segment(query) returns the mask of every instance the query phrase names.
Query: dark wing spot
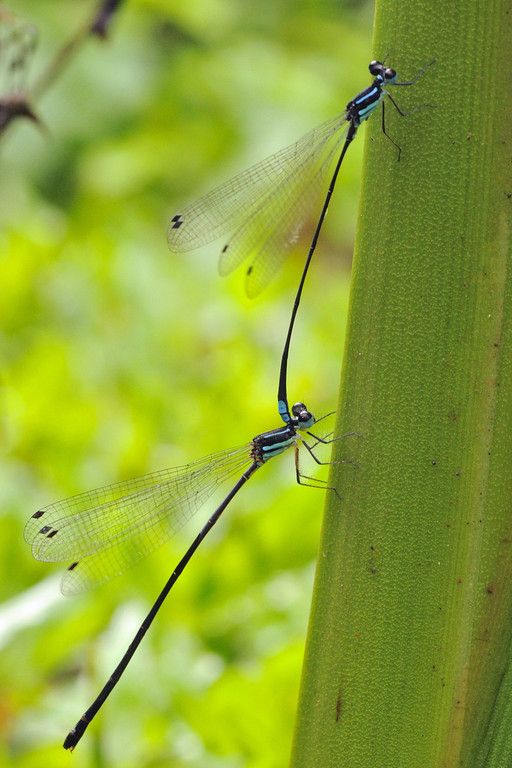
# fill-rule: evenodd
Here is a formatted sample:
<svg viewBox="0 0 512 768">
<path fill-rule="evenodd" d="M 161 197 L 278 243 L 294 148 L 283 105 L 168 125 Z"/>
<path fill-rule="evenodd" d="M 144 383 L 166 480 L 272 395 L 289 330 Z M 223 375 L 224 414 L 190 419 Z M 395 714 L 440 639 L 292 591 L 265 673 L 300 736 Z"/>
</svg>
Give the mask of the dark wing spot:
<svg viewBox="0 0 512 768">
<path fill-rule="evenodd" d="M 181 214 L 177 214 L 171 219 L 172 227 L 172 228 L 177 229 L 183 224 L 183 219 Z"/>
<path fill-rule="evenodd" d="M 226 244 L 222 249 L 221 253 L 225 253 L 228 250 L 229 244 Z"/>
<path fill-rule="evenodd" d="M 76 568 L 79 563 L 79 561 L 77 561 L 73 563 L 67 568 L 68 571 L 72 571 Z"/>
<path fill-rule="evenodd" d="M 44 510 L 38 510 L 38 511 L 34 513 L 32 517 L 33 519 L 37 519 L 44 515 Z"/>
<path fill-rule="evenodd" d="M 253 269 L 253 265 L 250 265 L 247 270 L 246 275 L 249 276 L 252 274 Z"/>
<path fill-rule="evenodd" d="M 47 538 L 52 538 L 58 533 L 58 529 L 53 529 L 47 536 Z"/>
<path fill-rule="evenodd" d="M 52 526 L 47 525 L 45 526 L 43 526 L 39 531 L 39 533 L 44 535 L 48 533 L 48 532 L 52 530 L 51 527 Z"/>
</svg>

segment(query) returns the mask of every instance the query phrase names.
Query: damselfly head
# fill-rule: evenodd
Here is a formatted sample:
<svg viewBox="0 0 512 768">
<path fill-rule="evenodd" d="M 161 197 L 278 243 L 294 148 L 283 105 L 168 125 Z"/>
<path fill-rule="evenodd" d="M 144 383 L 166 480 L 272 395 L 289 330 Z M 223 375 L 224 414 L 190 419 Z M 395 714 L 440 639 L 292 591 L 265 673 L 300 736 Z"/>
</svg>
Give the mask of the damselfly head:
<svg viewBox="0 0 512 768">
<path fill-rule="evenodd" d="M 369 71 L 372 76 L 376 76 L 382 73 L 384 69 L 384 66 L 382 62 L 375 60 L 369 63 Z"/>
<path fill-rule="evenodd" d="M 369 68 L 370 74 L 375 77 L 379 77 L 382 82 L 393 83 L 397 76 L 396 72 L 393 68 L 385 67 L 384 63 L 376 60 L 369 63 Z"/>
<path fill-rule="evenodd" d="M 292 407 L 292 414 L 296 423 L 295 426 L 299 429 L 306 429 L 312 426 L 315 422 L 315 418 L 311 412 L 307 408 L 304 403 L 298 402 L 300 403 L 295 403 Z"/>
<path fill-rule="evenodd" d="M 396 71 L 392 68 L 388 67 L 386 67 L 383 72 L 384 78 L 386 82 L 391 83 L 395 81 L 393 80 L 396 80 L 397 75 Z"/>
</svg>

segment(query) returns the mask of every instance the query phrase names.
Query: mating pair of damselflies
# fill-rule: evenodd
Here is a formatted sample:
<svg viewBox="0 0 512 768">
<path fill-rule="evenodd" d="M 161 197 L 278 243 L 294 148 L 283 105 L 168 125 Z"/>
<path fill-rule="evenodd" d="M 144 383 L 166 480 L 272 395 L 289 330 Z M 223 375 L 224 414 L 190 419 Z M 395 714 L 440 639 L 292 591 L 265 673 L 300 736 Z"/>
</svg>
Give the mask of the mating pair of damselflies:
<svg viewBox="0 0 512 768">
<path fill-rule="evenodd" d="M 382 108 L 382 130 L 387 137 L 383 99 L 387 96 L 400 114 L 404 114 L 386 87 L 414 85 L 426 68 L 411 81 L 397 82 L 395 70 L 375 60 L 368 66 L 374 82 L 349 102 L 343 113 L 307 134 L 299 141 L 230 180 L 171 218 L 168 233 L 170 249 L 178 253 L 210 242 L 230 228 L 233 234 L 222 250 L 219 269 L 224 275 L 252 256 L 246 275 L 247 292 L 254 296 L 270 281 L 320 194 L 325 177 L 339 153 L 310 246 L 293 305 L 281 359 L 278 389 L 278 411 L 285 425 L 256 436 L 248 445 L 209 456 L 186 466 L 156 472 L 134 480 L 122 482 L 75 496 L 40 509 L 28 520 L 25 536 L 36 558 L 46 561 L 71 561 L 61 583 L 64 593 L 75 593 L 125 570 L 179 530 L 222 483 L 239 473 L 238 480 L 196 536 L 168 580 L 107 683 L 65 739 L 64 748 L 73 749 L 117 683 L 168 594 L 201 543 L 231 501 L 251 476 L 274 456 L 294 448 L 297 483 L 327 488 L 319 480 L 304 484 L 299 465 L 299 445 L 303 445 L 317 463 L 322 463 L 315 454 L 316 445 L 339 439 L 330 435 L 319 437 L 311 431 L 316 419 L 302 402 L 289 408 L 287 394 L 287 362 L 293 329 L 308 271 L 344 156 L 359 127 L 380 104 Z M 401 148 L 391 139 L 399 154 Z"/>
</svg>

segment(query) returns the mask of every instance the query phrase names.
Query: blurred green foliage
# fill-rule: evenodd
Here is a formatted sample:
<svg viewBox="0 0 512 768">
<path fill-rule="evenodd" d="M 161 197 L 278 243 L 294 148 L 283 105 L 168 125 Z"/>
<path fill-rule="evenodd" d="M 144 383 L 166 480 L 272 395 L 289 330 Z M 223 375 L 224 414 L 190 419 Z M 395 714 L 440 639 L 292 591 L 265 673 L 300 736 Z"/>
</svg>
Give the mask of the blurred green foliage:
<svg viewBox="0 0 512 768">
<path fill-rule="evenodd" d="M 0 560 L 0 766 L 68 766 L 70 759 L 59 744 L 105 680 L 196 527 L 122 578 L 78 600 L 59 596 L 57 570 L 34 561 L 21 536 L 25 519 L 40 506 L 76 492 L 196 458 L 249 440 L 255 433 L 277 426 L 276 395 L 279 356 L 307 241 L 302 238 L 275 284 L 253 303 L 243 296 L 243 274 L 221 281 L 216 274 L 216 245 L 181 260 L 169 255 L 165 241 L 166 219 L 177 206 L 342 110 L 349 97 L 366 83 L 372 8 L 353 2 L 269 0 L 248 4 L 238 0 L 134 0 L 125 4 L 106 43 L 91 39 L 35 107 L 46 130 L 18 120 L 0 140 L 0 334 L 1 371 Z M 74 766 L 166 766 L 275 768 L 287 764 L 320 520 L 311 510 L 311 490 L 296 488 L 291 457 L 286 456 L 251 480 L 196 558 L 144 642 L 124 678 L 72 758 Z M 359 140 L 351 149 L 306 290 L 291 355 L 290 398 L 305 400 L 318 416 L 334 407 L 339 373 L 361 149 Z M 91 13 L 94 3 L 28 0 L 8 3 L 11 11 L 39 26 L 41 40 L 27 77 L 32 82 L 55 51 Z"/>
</svg>

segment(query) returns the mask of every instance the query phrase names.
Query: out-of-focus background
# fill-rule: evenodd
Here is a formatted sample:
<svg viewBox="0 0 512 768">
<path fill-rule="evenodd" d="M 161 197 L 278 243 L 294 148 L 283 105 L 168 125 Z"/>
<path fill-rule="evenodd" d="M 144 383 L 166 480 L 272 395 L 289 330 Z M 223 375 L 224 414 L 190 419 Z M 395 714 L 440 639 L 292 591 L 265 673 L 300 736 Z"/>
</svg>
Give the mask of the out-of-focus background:
<svg viewBox="0 0 512 768">
<path fill-rule="evenodd" d="M 39 506 L 80 491 L 189 461 L 249 440 L 256 433 L 278 426 L 276 396 L 279 357 L 307 242 L 301 238 L 276 281 L 254 302 L 244 297 L 243 268 L 226 280 L 217 276 L 218 243 L 177 259 L 166 246 L 166 218 L 203 191 L 294 140 L 316 125 L 342 111 L 349 98 L 368 83 L 373 4 L 354 0 L 261 0 L 255 4 L 236 0 L 133 0 L 121 6 L 106 40 L 90 39 L 34 106 L 43 128 L 20 118 L 0 138 L 0 353 L 1 357 L 0 570 L 0 766 L 166 766 L 202 768 L 280 768 L 288 763 L 320 524 L 316 491 L 296 487 L 291 454 L 258 472 L 230 507 L 220 525 L 190 565 L 108 703 L 70 759 L 59 744 L 106 679 L 197 527 L 191 524 L 182 535 L 127 574 L 80 598 L 63 598 L 59 591 L 58 567 L 35 562 L 23 538 L 24 522 Z M 303 399 L 318 416 L 336 407 L 363 141 L 358 136 L 349 153 L 306 288 L 290 359 L 290 400 Z M 30 87 L 55 53 L 91 15 L 96 3 L 83 0 L 13 0 L 0 6 L 39 28 L 39 46 L 20 78 Z M 13 87 L 0 59 L 0 99 Z"/>
</svg>

